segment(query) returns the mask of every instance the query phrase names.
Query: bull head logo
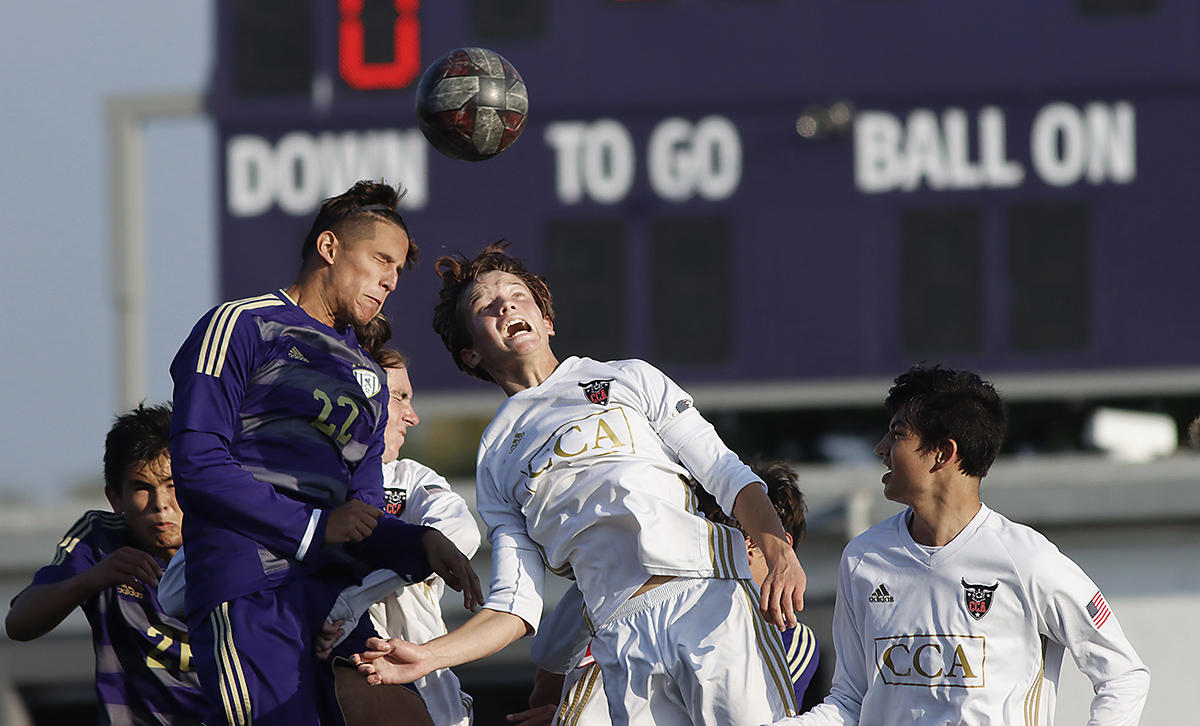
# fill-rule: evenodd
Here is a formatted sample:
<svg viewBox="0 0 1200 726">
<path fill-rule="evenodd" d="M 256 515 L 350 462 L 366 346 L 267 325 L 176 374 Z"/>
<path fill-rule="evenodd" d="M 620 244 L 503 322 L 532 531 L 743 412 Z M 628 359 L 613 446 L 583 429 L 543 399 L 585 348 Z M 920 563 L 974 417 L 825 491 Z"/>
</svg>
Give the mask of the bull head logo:
<svg viewBox="0 0 1200 726">
<path fill-rule="evenodd" d="M 992 602 L 994 592 L 998 587 L 998 583 L 989 586 L 969 584 L 964 579 L 960 581 L 965 590 L 964 598 L 967 611 L 974 619 L 979 620 L 987 613 Z"/>
</svg>

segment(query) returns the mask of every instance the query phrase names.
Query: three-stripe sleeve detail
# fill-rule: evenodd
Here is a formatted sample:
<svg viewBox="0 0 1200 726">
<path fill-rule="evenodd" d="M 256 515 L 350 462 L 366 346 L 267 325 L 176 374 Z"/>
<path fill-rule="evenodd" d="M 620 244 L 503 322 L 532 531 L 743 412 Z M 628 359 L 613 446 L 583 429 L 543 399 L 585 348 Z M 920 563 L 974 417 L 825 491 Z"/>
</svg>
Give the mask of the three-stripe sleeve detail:
<svg viewBox="0 0 1200 726">
<path fill-rule="evenodd" d="M 268 307 L 286 305 L 283 301 L 273 294 L 225 303 L 218 307 L 209 322 L 202 340 L 196 368 L 197 373 L 220 377 L 227 353 L 230 340 L 237 320 L 242 312 Z"/>
</svg>

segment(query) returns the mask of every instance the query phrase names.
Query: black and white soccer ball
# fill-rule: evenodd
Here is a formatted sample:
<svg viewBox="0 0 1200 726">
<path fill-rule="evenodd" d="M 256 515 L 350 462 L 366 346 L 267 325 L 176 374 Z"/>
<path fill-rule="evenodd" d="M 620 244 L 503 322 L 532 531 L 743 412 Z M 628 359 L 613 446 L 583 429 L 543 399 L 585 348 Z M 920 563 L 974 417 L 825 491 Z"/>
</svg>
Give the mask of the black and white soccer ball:
<svg viewBox="0 0 1200 726">
<path fill-rule="evenodd" d="M 461 48 L 449 52 L 429 66 L 424 72 L 417 87 L 416 112 L 420 128 L 427 140 L 440 152 L 452 158 L 473 161 L 487 160 L 510 146 L 520 136 L 528 109 L 528 95 L 524 81 L 514 67 L 496 52 L 481 48 Z"/>
</svg>

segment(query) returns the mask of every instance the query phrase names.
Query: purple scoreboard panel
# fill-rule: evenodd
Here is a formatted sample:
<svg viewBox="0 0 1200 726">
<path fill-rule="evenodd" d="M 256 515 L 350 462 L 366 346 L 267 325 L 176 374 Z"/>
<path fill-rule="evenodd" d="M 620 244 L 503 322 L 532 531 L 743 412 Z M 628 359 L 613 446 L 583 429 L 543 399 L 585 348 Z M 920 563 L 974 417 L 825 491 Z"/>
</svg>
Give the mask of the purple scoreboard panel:
<svg viewBox="0 0 1200 726">
<path fill-rule="evenodd" d="M 299 266 L 299 243 L 319 203 L 361 178 L 381 178 L 408 188 L 402 211 L 424 256 L 386 305 L 400 347 L 419 365 L 422 391 L 446 391 L 476 385 L 455 370 L 429 323 L 438 285 L 431 262 L 446 251 L 472 252 L 501 237 L 550 281 L 559 318 L 558 353 L 649 358 L 686 383 L 727 384 L 763 380 L 809 381 L 888 376 L 916 360 L 943 360 L 996 374 L 1174 368 L 1200 370 L 1197 280 L 1200 276 L 1200 140 L 1200 4 L 1190 0 L 1070 0 L 980 4 L 946 0 L 218 0 L 218 60 L 209 99 L 218 134 L 222 295 L 229 300 L 290 284 Z M 452 48 L 490 47 L 513 63 L 529 86 L 530 110 L 523 136 L 499 157 L 478 164 L 443 158 L 422 139 L 414 115 L 414 89 L 423 67 Z"/>
</svg>

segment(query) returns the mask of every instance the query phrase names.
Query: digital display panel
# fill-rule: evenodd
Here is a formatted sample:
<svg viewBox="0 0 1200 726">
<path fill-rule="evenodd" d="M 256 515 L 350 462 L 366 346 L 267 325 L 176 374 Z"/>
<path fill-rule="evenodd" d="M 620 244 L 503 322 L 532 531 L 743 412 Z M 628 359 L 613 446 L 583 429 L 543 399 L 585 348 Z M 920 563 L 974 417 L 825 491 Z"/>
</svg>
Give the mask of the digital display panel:
<svg viewBox="0 0 1200 726">
<path fill-rule="evenodd" d="M 1193 35 L 1200 10 L 1186 3 L 1062 3 L 980 8 L 957 3 L 650 1 L 349 0 L 281 3 L 222 0 L 217 4 L 219 54 L 209 98 L 219 134 L 222 296 L 230 300 L 291 283 L 299 266 L 299 244 L 320 202 L 361 178 L 383 178 L 409 189 L 401 210 L 422 250 L 422 264 L 405 274 L 387 306 L 397 345 L 413 358 L 424 391 L 478 390 L 480 384 L 456 371 L 429 323 L 438 288 L 431 262 L 446 251 L 474 252 L 501 237 L 560 293 L 558 354 L 650 358 L 684 383 L 727 384 L 890 376 L 917 360 L 939 360 L 1001 374 L 1200 366 L 1200 340 L 1190 313 L 1200 248 L 1190 214 L 1200 200 L 1193 177 L 1200 166 L 1200 48 Z M 414 87 L 422 68 L 454 47 L 493 48 L 519 69 L 530 91 L 530 113 L 521 139 L 493 160 L 473 164 L 443 158 L 423 140 L 414 118 Z"/>
</svg>

